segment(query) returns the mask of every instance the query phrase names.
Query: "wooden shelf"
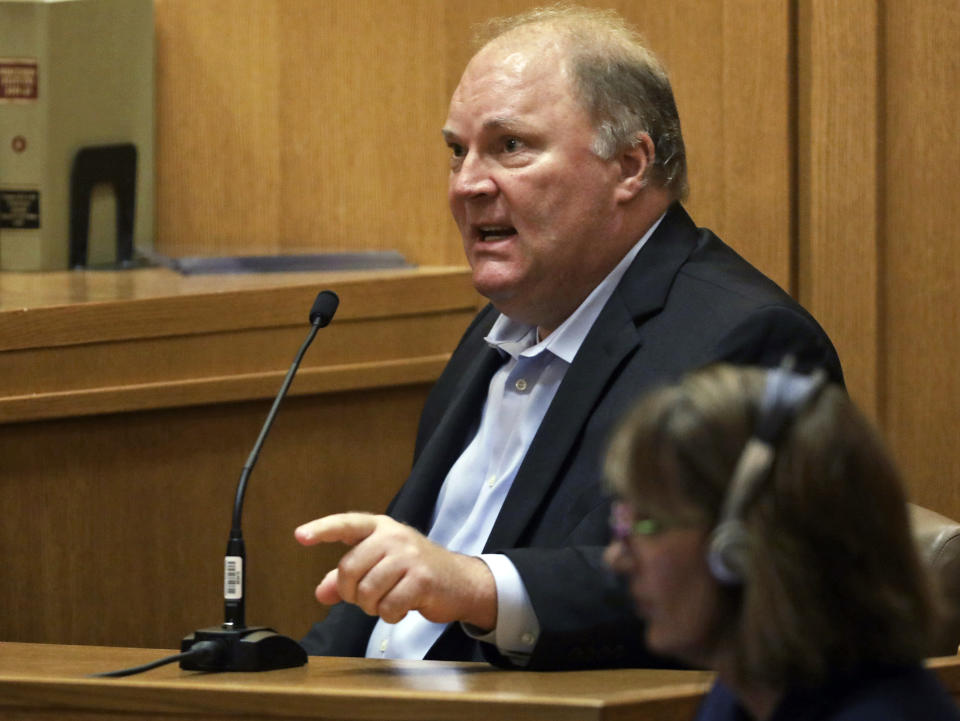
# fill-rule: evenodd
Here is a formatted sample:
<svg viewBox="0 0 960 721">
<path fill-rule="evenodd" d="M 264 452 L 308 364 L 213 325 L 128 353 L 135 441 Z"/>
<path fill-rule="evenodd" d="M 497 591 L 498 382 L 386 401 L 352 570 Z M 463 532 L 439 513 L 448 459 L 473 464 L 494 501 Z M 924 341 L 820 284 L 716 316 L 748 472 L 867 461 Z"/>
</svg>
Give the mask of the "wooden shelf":
<svg viewBox="0 0 960 721">
<path fill-rule="evenodd" d="M 308 328 L 307 314 L 319 289 L 331 288 L 342 298 L 335 321 L 318 336 L 290 392 L 301 395 L 428 382 L 436 378 L 479 303 L 465 268 L 438 267 L 384 271 L 200 276 L 185 277 L 164 268 L 116 272 L 0 273 L 0 423 L 269 398 L 274 395 Z"/>
</svg>

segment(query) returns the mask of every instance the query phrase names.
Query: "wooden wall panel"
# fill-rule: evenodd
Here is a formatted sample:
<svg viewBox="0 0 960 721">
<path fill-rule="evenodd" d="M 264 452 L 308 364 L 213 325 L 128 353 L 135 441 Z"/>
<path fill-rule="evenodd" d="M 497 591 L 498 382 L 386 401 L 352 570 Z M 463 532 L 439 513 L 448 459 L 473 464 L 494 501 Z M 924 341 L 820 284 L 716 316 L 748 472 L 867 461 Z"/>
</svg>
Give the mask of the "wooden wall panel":
<svg viewBox="0 0 960 721">
<path fill-rule="evenodd" d="M 308 0 L 157 0 L 158 186 L 158 251 L 171 256 L 245 253 L 397 249 L 415 264 L 462 263 L 458 234 L 448 216 L 445 198 L 446 152 L 439 133 L 446 111 L 444 44 L 436 32 L 442 13 L 442 0 L 319 2 Z"/>
<path fill-rule="evenodd" d="M 702 107 L 699 112 L 713 119 L 714 129 L 722 128 L 722 148 L 712 150 L 723 157 L 723 189 L 716 212 L 718 229 L 726 240 L 783 287 L 795 295 L 792 210 L 793 151 L 792 102 L 793 43 L 789 3 L 758 0 L 741 0 L 723 4 L 722 104 L 719 117 Z M 698 141 L 712 147 L 718 133 L 698 133 Z M 711 178 L 701 176 L 701 192 L 712 196 Z"/>
<path fill-rule="evenodd" d="M 959 213 L 955 189 L 960 156 L 955 137 L 960 104 L 955 89 L 960 83 L 960 7 L 935 0 L 837 3 L 801 0 L 798 15 L 799 135 L 798 201 L 800 297 L 823 322 L 838 345 L 852 395 L 880 425 L 902 467 L 914 501 L 960 519 L 960 447 L 956 444 L 960 387 L 955 370 L 960 353 L 955 331 L 960 325 L 956 299 L 960 286 Z"/>
<path fill-rule="evenodd" d="M 3 426 L 0 435 L 0 506 L 6 510 L 0 538 L 6 583 L 0 584 L 0 640 L 173 648 L 186 633 L 222 622 L 222 567 L 237 479 L 270 405 L 265 401 L 153 412 L 131 413 Z M 427 385 L 287 399 L 248 486 L 243 529 L 248 547 L 248 622 L 269 625 L 298 638 L 326 612 L 313 600 L 312 589 L 340 555 L 336 546 L 305 550 L 292 539 L 295 526 L 324 514 L 346 510 L 382 511 L 409 469 L 415 426 Z M 371 453 L 367 441 L 375 437 L 378 451 Z"/>
<path fill-rule="evenodd" d="M 280 249 L 279 229 L 281 216 L 280 139 L 278 84 L 280 65 L 278 4 L 270 0 L 212 0 L 202 3 L 179 0 L 157 0 L 155 7 L 157 67 L 157 198 L 158 208 L 156 250 L 169 255 L 228 254 L 242 248 L 269 251 Z"/>
<path fill-rule="evenodd" d="M 826 0 L 802 0 L 798 15 L 798 188 L 798 298 L 825 327 L 839 351 L 849 393 L 873 419 L 878 420 L 878 363 L 880 324 L 878 300 L 878 90 L 878 9 L 874 0 L 856 0 L 840 4 Z"/>
<path fill-rule="evenodd" d="M 919 501 L 960 519 L 960 375 L 960 348 L 958 298 L 960 291 L 960 205 L 956 200 L 960 152 L 957 137 L 960 109 L 960 7 L 957 3 L 934 0 L 888 0 L 884 5 L 884 156 L 883 300 L 886 373 L 880 391 L 885 395 L 884 425 Z"/>
<path fill-rule="evenodd" d="M 281 73 L 282 195 L 284 199 L 283 237 L 288 244 L 319 240 L 326 249 L 399 248 L 418 263 L 462 263 L 458 236 L 445 207 L 446 149 L 440 134 L 447 107 L 443 79 L 442 46 L 437 41 L 441 0 L 406 0 L 323 3 L 301 0 L 282 2 L 281 48 L 285 70 Z"/>
<path fill-rule="evenodd" d="M 438 135 L 451 93 L 471 52 L 474 22 L 535 5 L 529 1 L 432 0 L 333 2 L 302 0 L 217 0 L 201 3 L 184 0 L 157 0 L 158 94 L 158 250 L 169 255 L 396 248 L 416 263 L 463 263 L 459 243 L 445 203 L 446 151 Z M 666 3 L 652 1 L 611 3 L 641 29 L 673 73 L 691 157 L 692 211 L 784 285 L 790 285 L 789 244 L 788 4 L 747 0 Z M 390 33 L 382 32 L 385 19 L 390 17 Z"/>
<path fill-rule="evenodd" d="M 623 12 L 644 32 L 652 47 L 664 57 L 676 94 L 689 160 L 691 195 L 687 205 L 697 223 L 710 228 L 785 288 L 791 289 L 791 211 L 790 204 L 791 160 L 789 112 L 790 43 L 787 4 L 729 0 L 722 2 L 647 3 L 645 8 L 635 8 L 632 3 L 623 3 Z"/>
</svg>

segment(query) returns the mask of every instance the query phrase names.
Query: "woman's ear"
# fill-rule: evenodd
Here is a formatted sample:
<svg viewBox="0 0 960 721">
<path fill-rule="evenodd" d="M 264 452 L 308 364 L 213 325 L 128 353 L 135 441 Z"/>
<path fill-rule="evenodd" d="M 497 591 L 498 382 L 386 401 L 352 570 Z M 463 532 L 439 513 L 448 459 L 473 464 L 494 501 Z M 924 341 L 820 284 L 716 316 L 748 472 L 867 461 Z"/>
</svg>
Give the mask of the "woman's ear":
<svg viewBox="0 0 960 721">
<path fill-rule="evenodd" d="M 637 138 L 637 143 L 632 147 L 626 149 L 619 154 L 618 159 L 620 170 L 620 176 L 616 191 L 616 197 L 619 202 L 628 202 L 634 199 L 650 182 L 649 176 L 655 159 L 655 147 L 648 133 L 638 133 Z"/>
</svg>

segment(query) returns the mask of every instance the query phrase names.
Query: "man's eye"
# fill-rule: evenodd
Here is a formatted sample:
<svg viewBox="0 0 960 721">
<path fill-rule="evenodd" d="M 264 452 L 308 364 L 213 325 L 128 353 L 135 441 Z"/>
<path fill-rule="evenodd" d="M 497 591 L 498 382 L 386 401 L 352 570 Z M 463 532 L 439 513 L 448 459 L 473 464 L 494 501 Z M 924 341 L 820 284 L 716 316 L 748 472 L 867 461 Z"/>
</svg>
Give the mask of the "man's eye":
<svg viewBox="0 0 960 721">
<path fill-rule="evenodd" d="M 462 146 L 458 144 L 451 144 L 447 147 L 449 147 L 454 158 L 455 157 L 463 157 L 465 152 Z"/>
<path fill-rule="evenodd" d="M 504 140 L 504 148 L 506 152 L 516 152 L 521 148 L 522 144 L 520 140 L 516 138 L 511 137 Z"/>
</svg>

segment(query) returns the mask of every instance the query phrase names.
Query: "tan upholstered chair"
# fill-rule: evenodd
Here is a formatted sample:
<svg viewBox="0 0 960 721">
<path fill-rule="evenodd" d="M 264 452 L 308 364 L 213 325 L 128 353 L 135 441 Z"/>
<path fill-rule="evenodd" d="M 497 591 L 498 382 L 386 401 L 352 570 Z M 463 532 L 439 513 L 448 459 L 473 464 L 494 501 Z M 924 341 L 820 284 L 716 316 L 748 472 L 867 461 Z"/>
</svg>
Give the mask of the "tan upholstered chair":
<svg viewBox="0 0 960 721">
<path fill-rule="evenodd" d="M 960 523 L 928 509 L 911 504 L 910 511 L 913 533 L 920 552 L 931 568 L 945 602 L 945 616 L 938 630 L 931 649 L 930 656 L 956 655 L 960 644 Z"/>
</svg>

